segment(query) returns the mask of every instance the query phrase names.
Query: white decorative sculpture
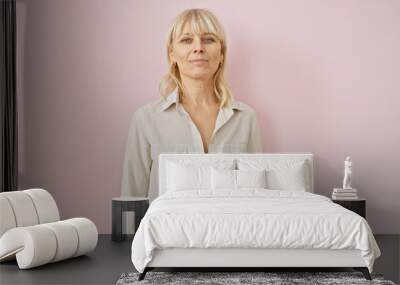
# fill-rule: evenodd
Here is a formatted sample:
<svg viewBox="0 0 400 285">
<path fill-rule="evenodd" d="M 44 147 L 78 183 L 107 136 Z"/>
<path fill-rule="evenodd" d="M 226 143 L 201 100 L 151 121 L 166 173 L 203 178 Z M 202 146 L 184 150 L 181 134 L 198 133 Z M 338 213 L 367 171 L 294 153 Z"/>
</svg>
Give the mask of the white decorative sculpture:
<svg viewBox="0 0 400 285">
<path fill-rule="evenodd" d="M 351 184 L 352 165 L 352 163 L 350 159 L 350 156 L 347 156 L 345 161 L 344 164 L 344 174 L 343 185 L 343 189 L 352 189 Z"/>
<path fill-rule="evenodd" d="M 12 260 L 16 259 L 20 269 L 27 269 L 50 263 L 56 262 L 70 258 L 86 254 L 92 251 L 96 248 L 98 240 L 98 233 L 96 225 L 90 220 L 82 217 L 69 219 L 60 221 L 59 211 L 56 202 L 50 193 L 44 189 L 37 188 L 18 191 L 0 192 L 0 262 Z"/>
</svg>

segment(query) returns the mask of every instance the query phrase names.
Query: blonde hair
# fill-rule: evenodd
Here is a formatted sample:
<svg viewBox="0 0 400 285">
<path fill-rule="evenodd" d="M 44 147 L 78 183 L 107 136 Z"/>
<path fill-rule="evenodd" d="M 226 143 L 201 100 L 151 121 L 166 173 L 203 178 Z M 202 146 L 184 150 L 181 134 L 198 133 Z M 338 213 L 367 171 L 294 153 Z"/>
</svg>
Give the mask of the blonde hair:
<svg viewBox="0 0 400 285">
<path fill-rule="evenodd" d="M 221 108 L 224 106 L 231 100 L 232 94 L 224 78 L 224 73 L 227 55 L 227 50 L 225 34 L 223 28 L 214 14 L 207 10 L 203 9 L 189 9 L 180 13 L 174 20 L 168 31 L 166 44 L 167 52 L 167 60 L 169 68 L 168 72 L 161 80 L 159 84 L 159 91 L 161 96 L 165 98 L 167 96 L 177 88 L 180 99 L 183 94 L 183 90 L 179 70 L 177 65 L 172 63 L 169 56 L 169 52 L 175 38 L 181 34 L 186 23 L 189 23 L 193 31 L 198 34 L 205 33 L 212 33 L 218 38 L 221 44 L 221 52 L 223 56 L 223 59 L 213 77 L 214 81 L 214 91 L 216 96 L 219 100 Z"/>
</svg>

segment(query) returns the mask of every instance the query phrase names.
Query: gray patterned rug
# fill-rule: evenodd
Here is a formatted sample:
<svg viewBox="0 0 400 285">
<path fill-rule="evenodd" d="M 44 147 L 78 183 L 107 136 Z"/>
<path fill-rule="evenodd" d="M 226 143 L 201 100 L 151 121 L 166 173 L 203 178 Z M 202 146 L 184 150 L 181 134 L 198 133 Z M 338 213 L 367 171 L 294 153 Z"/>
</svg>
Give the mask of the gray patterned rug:
<svg viewBox="0 0 400 285">
<path fill-rule="evenodd" d="M 348 284 L 368 284 L 391 285 L 395 285 L 393 281 L 385 280 L 381 274 L 371 274 L 372 281 L 366 280 L 361 272 L 162 272 L 150 271 L 142 281 L 138 281 L 139 273 L 123 273 L 115 285 L 153 284 L 161 285 L 168 284 L 176 285 L 193 284 L 211 284 L 216 285 L 221 284 L 225 285 L 242 284 L 265 284 L 272 285 L 313 284 L 345 285 Z"/>
</svg>

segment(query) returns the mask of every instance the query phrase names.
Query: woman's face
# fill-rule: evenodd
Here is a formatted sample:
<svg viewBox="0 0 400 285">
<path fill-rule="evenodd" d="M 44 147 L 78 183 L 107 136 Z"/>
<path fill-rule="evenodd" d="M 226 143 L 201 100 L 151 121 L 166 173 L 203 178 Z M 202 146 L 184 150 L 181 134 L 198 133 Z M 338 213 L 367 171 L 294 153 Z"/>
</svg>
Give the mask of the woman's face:
<svg viewBox="0 0 400 285">
<path fill-rule="evenodd" d="M 194 33 L 188 24 L 186 24 L 181 34 L 174 41 L 169 55 L 171 62 L 177 62 L 181 77 L 189 77 L 198 80 L 208 80 L 213 77 L 213 76 L 217 70 L 220 63 L 223 59 L 223 55 L 221 53 L 221 43 L 215 35 L 206 33 L 199 35 Z"/>
</svg>

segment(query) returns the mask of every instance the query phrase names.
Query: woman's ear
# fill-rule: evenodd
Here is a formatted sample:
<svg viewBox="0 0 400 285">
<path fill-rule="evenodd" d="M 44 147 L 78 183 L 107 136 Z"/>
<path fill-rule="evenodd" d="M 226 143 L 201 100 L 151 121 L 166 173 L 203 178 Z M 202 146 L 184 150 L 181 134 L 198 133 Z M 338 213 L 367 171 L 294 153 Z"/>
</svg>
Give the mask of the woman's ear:
<svg viewBox="0 0 400 285">
<path fill-rule="evenodd" d="M 176 62 L 173 51 L 172 46 L 169 51 L 169 58 L 171 63 L 172 63 Z"/>
</svg>

